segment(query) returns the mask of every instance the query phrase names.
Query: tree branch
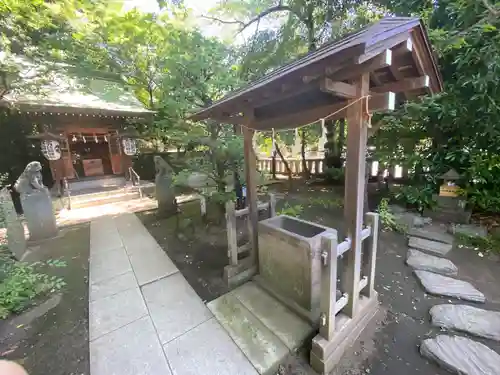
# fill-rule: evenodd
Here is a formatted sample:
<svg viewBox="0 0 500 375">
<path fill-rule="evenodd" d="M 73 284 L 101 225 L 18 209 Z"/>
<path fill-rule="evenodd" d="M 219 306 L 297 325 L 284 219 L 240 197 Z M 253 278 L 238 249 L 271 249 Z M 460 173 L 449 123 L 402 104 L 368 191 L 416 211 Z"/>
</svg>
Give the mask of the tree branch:
<svg viewBox="0 0 500 375">
<path fill-rule="evenodd" d="M 500 16 L 500 10 L 496 9 L 496 7 L 492 5 L 487 1 L 489 0 L 482 0 L 483 4 L 487 9 L 488 11 L 492 13 L 492 15 L 496 16 Z"/>
<path fill-rule="evenodd" d="M 295 10 L 290 6 L 282 4 L 282 0 L 280 0 L 278 5 L 269 8 L 263 11 L 253 18 L 246 23 L 241 21 L 235 20 L 223 20 L 215 17 L 209 16 L 202 16 L 203 18 L 219 22 L 225 24 L 232 24 L 241 25 L 240 29 L 238 33 L 240 33 L 250 26 L 256 22 L 258 22 L 263 18 L 272 13 L 281 12 L 289 12 L 293 14 L 302 22 L 307 25 L 307 20 L 300 13 Z"/>
<path fill-rule="evenodd" d="M 280 4 L 277 5 L 273 7 L 271 7 L 263 11 L 252 19 L 243 25 L 239 32 L 241 33 L 241 32 L 254 23 L 261 20 L 261 19 L 270 14 L 273 13 L 286 11 L 291 13 L 295 15 L 300 21 L 307 25 L 307 21 L 301 14 L 296 11 L 291 7 L 286 5 L 282 5 L 280 0 Z"/>
<path fill-rule="evenodd" d="M 216 17 L 215 17 L 203 15 L 201 17 L 205 19 L 215 21 L 224 24 L 234 24 L 239 25 L 243 27 L 245 24 L 244 22 L 236 20 L 223 20 Z"/>
</svg>

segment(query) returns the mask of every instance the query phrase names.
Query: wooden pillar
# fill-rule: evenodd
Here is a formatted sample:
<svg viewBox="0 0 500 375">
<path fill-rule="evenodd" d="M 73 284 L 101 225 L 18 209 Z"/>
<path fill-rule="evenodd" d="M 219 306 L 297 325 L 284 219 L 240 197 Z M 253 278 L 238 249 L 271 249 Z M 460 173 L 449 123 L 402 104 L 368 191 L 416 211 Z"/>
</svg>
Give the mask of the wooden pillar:
<svg viewBox="0 0 500 375">
<path fill-rule="evenodd" d="M 362 249 L 361 233 L 363 222 L 363 215 L 365 180 L 367 133 L 367 127 L 364 122 L 363 113 L 366 106 L 365 99 L 358 101 L 359 97 L 369 95 L 369 73 L 363 73 L 355 83 L 357 90 L 357 98 L 350 100 L 356 102 L 347 108 L 347 121 L 348 125 L 347 144 L 347 154 L 345 186 L 345 203 L 344 214 L 349 238 L 351 239 L 351 250 L 347 252 L 347 265 L 343 275 L 343 282 L 344 292 L 349 294 L 349 299 L 344 311 L 348 316 L 352 317 L 356 314 L 359 297 L 359 287 L 361 267 Z"/>
<path fill-rule="evenodd" d="M 256 171 L 256 156 L 253 149 L 253 144 L 252 142 L 254 131 L 247 127 L 251 127 L 253 122 L 253 111 L 249 113 L 245 113 L 246 121 L 246 126 L 242 127 L 242 131 L 244 138 L 244 152 L 247 200 L 249 211 L 249 227 L 250 231 L 249 236 L 251 244 L 251 255 L 254 259 L 254 263 L 258 264 L 257 254 L 258 252 L 258 234 L 257 230 L 258 222 L 257 194 Z"/>
<path fill-rule="evenodd" d="M 331 231 L 321 237 L 321 254 L 323 265 L 321 273 L 320 317 L 320 335 L 325 339 L 329 341 L 333 340 L 335 329 L 336 301 L 337 279 L 337 257 L 338 237 L 336 231 Z"/>
<path fill-rule="evenodd" d="M 226 220 L 227 232 L 228 248 L 228 252 L 229 264 L 233 266 L 238 266 L 238 255 L 236 218 L 235 209 L 235 203 L 232 201 L 226 201 Z"/>
<path fill-rule="evenodd" d="M 370 298 L 375 296 L 375 274 L 379 227 L 379 214 L 370 212 L 365 214 L 365 222 L 367 226 L 371 227 L 371 235 L 364 241 L 366 241 L 363 254 L 363 274 L 367 279 L 368 283 L 363 292 L 363 294 Z"/>
</svg>

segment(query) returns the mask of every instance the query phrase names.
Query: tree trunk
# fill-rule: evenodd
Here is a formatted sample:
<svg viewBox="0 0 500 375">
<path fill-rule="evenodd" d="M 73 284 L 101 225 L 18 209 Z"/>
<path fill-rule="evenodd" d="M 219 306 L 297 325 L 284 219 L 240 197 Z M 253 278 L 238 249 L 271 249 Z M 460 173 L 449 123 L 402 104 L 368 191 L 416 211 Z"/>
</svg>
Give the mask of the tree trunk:
<svg viewBox="0 0 500 375">
<path fill-rule="evenodd" d="M 302 162 L 303 176 L 307 179 L 311 178 L 310 177 L 310 172 L 307 165 L 306 156 L 306 147 L 305 130 L 301 129 L 300 131 L 301 143 L 301 154 Z"/>
<path fill-rule="evenodd" d="M 278 145 L 278 143 L 276 143 L 276 151 L 280 157 L 284 164 L 289 178 L 289 181 L 292 181 L 292 173 L 288 163 L 284 157 Z"/>
<path fill-rule="evenodd" d="M 338 143 L 337 150 L 339 159 L 341 159 L 345 141 L 345 120 L 340 120 L 340 124 L 338 130 Z"/>
<path fill-rule="evenodd" d="M 276 142 L 275 131 L 273 128 L 272 133 L 272 156 L 271 154 L 272 160 L 271 168 L 272 178 L 275 179 L 276 179 Z"/>
</svg>

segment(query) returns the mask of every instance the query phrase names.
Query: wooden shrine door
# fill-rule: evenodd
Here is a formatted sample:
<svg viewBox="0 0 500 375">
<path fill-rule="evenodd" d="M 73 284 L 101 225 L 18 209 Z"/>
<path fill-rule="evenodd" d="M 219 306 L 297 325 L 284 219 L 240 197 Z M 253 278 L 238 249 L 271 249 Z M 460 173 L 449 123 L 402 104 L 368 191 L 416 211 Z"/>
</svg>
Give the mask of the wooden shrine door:
<svg viewBox="0 0 500 375">
<path fill-rule="evenodd" d="M 113 174 L 123 174 L 122 157 L 122 153 L 120 141 L 120 137 L 116 134 L 109 135 L 109 148 L 111 164 Z"/>
</svg>

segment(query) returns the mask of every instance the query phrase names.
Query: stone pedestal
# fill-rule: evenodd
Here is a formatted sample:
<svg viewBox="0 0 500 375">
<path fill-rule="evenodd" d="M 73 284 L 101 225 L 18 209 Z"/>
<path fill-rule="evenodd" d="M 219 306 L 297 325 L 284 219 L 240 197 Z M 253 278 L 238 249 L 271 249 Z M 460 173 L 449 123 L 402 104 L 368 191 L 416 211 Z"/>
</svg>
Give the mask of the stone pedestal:
<svg viewBox="0 0 500 375">
<path fill-rule="evenodd" d="M 12 200 L 10 194 L 7 190 L 0 192 L 0 214 L 2 214 L 5 221 L 7 240 L 7 245 L 12 254 L 19 260 L 21 260 L 27 250 L 26 237 L 25 239 L 24 227 L 20 219 L 17 214 Z"/>
<path fill-rule="evenodd" d="M 172 186 L 172 179 L 167 175 L 163 176 L 157 176 L 155 180 L 156 187 L 155 188 L 155 192 L 156 198 L 158 202 L 158 215 L 162 217 L 167 217 L 173 215 L 177 213 L 177 207 L 174 190 Z"/>
<path fill-rule="evenodd" d="M 58 232 L 55 215 L 53 210 L 52 201 L 48 192 L 49 191 L 45 189 L 21 196 L 21 201 L 30 236 L 30 240 L 35 241 L 55 237 Z"/>
<path fill-rule="evenodd" d="M 424 210 L 424 216 L 428 216 L 435 220 L 443 222 L 466 224 L 469 223 L 471 215 L 471 211 L 466 209 L 464 200 L 458 197 L 454 197 L 434 195 L 433 198 L 437 202 L 437 206 L 432 210 L 428 209 Z"/>
</svg>

